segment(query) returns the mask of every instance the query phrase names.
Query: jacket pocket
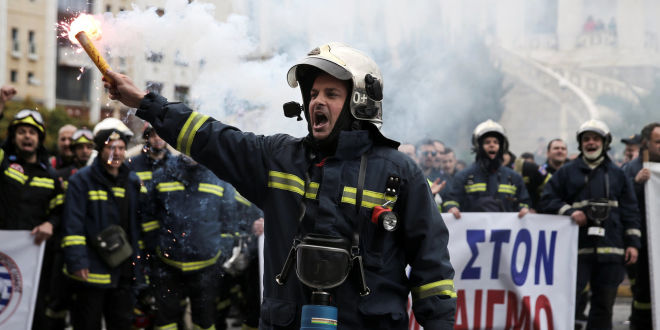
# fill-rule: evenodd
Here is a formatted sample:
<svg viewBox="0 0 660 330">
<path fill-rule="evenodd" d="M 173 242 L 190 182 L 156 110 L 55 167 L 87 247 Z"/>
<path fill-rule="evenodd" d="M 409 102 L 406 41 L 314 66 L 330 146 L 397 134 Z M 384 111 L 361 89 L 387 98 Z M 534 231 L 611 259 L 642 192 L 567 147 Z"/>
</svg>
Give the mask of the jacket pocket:
<svg viewBox="0 0 660 330">
<path fill-rule="evenodd" d="M 284 327 L 292 324 L 297 314 L 296 304 L 292 302 L 271 298 L 264 297 L 264 300 L 261 306 L 261 317 L 264 323 L 268 325 Z"/>
</svg>

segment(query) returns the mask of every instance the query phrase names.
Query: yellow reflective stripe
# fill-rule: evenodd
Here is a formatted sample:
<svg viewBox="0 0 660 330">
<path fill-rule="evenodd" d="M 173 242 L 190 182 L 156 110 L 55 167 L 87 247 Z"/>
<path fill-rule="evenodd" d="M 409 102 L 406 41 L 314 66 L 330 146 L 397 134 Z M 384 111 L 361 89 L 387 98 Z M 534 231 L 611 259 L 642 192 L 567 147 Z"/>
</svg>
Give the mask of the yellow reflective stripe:
<svg viewBox="0 0 660 330">
<path fill-rule="evenodd" d="M 85 236 L 77 235 L 70 235 L 62 238 L 61 247 L 64 247 L 76 245 L 86 245 L 86 238 Z"/>
<path fill-rule="evenodd" d="M 382 205 L 387 201 L 397 202 L 395 197 L 386 196 L 384 193 L 380 193 L 368 190 L 363 190 L 363 194 L 362 199 L 361 206 L 367 208 L 371 208 Z M 356 196 L 357 188 L 348 186 L 344 188 L 342 195 L 341 202 L 350 204 L 355 205 L 356 201 Z"/>
<path fill-rule="evenodd" d="M 456 298 L 453 280 L 447 279 L 426 284 L 419 287 L 415 287 L 411 289 L 413 301 L 426 298 L 432 296 L 448 296 L 452 298 Z"/>
<path fill-rule="evenodd" d="M 545 178 L 545 179 L 541 185 L 542 186 L 543 186 L 551 179 L 552 175 L 548 173 Z"/>
<path fill-rule="evenodd" d="M 649 301 L 649 303 L 642 302 L 635 300 L 633 302 L 633 308 L 635 309 L 646 310 L 650 310 L 652 306 L 652 305 Z"/>
<path fill-rule="evenodd" d="M 170 324 L 159 326 L 155 326 L 154 330 L 155 329 L 160 330 L 178 330 L 177 323 L 170 323 Z"/>
<path fill-rule="evenodd" d="M 574 202 L 572 205 L 573 208 L 582 208 L 590 205 L 591 202 L 588 200 L 584 200 L 582 201 Z M 613 207 L 618 207 L 618 201 L 616 200 L 608 200 L 607 202 L 608 206 Z"/>
<path fill-rule="evenodd" d="M 467 193 L 480 192 L 484 192 L 487 190 L 487 186 L 486 183 L 477 183 L 475 184 L 469 185 L 465 185 L 464 188 L 466 192 Z"/>
<path fill-rule="evenodd" d="M 225 299 L 223 300 L 222 300 L 216 305 L 216 309 L 219 311 L 220 311 L 230 306 L 231 304 L 231 299 Z"/>
<path fill-rule="evenodd" d="M 517 190 L 517 187 L 513 185 L 504 184 L 500 184 L 498 187 L 498 192 L 501 193 L 505 193 L 515 195 Z"/>
<path fill-rule="evenodd" d="M 641 230 L 637 229 L 627 229 L 625 233 L 627 235 L 636 236 L 641 237 Z"/>
<path fill-rule="evenodd" d="M 62 188 L 65 192 L 68 188 L 68 182 L 69 181 L 65 180 L 63 182 L 62 180 L 61 186 L 62 184 Z"/>
<path fill-rule="evenodd" d="M 460 207 L 460 205 L 459 203 L 455 201 L 450 200 L 445 202 L 442 205 L 443 209 L 445 209 L 447 210 L 453 207 Z"/>
<path fill-rule="evenodd" d="M 143 181 L 151 180 L 152 178 L 152 171 L 142 171 L 140 172 L 136 172 L 136 175 Z"/>
<path fill-rule="evenodd" d="M 121 187 L 112 187 L 112 189 L 114 196 L 120 198 L 124 198 L 125 196 L 125 189 Z"/>
<path fill-rule="evenodd" d="M 50 200 L 49 207 L 51 210 L 58 206 L 63 204 L 64 202 L 65 197 L 64 194 L 57 194 L 54 198 Z"/>
<path fill-rule="evenodd" d="M 177 149 L 186 155 L 190 155 L 190 151 L 192 143 L 197 131 L 201 126 L 210 116 L 202 115 L 194 111 L 188 118 L 178 136 L 177 141 Z"/>
<path fill-rule="evenodd" d="M 185 189 L 184 185 L 180 182 L 176 181 L 172 182 L 164 182 L 157 184 L 156 189 L 160 192 L 167 192 L 183 190 Z"/>
<path fill-rule="evenodd" d="M 303 196 L 304 182 L 302 179 L 295 175 L 277 171 L 269 171 L 269 178 L 268 187 L 291 191 L 296 193 Z"/>
<path fill-rule="evenodd" d="M 0 161 L 1 163 L 4 158 L 4 151 L 1 147 L 0 150 Z"/>
<path fill-rule="evenodd" d="M 146 187 L 142 185 L 141 185 L 140 189 L 140 193 L 144 193 L 144 194 L 148 193 L 148 191 Z"/>
<path fill-rule="evenodd" d="M 221 237 L 224 238 L 230 238 L 234 237 L 234 234 L 228 233 L 221 233 Z"/>
<path fill-rule="evenodd" d="M 235 194 L 235 200 L 247 206 L 251 206 L 253 204 L 250 202 L 245 198 L 237 192 Z"/>
<path fill-rule="evenodd" d="M 138 240 L 138 245 L 139 249 L 143 250 L 145 247 L 144 241 L 140 240 Z"/>
<path fill-rule="evenodd" d="M 599 247 L 595 250 L 597 254 L 608 254 L 623 255 L 625 254 L 625 250 L 621 248 L 611 247 Z M 594 248 L 582 248 L 578 250 L 578 255 L 591 254 L 595 253 L 594 252 Z"/>
<path fill-rule="evenodd" d="M 224 188 L 220 186 L 212 184 L 204 183 L 199 183 L 198 190 L 199 191 L 214 194 L 220 197 L 223 197 L 223 194 Z"/>
<path fill-rule="evenodd" d="M 310 183 L 305 194 L 305 197 L 311 199 L 316 199 L 317 197 L 319 186 L 320 186 L 319 183 L 315 182 L 310 182 Z"/>
<path fill-rule="evenodd" d="M 211 325 L 210 327 L 206 328 L 202 328 L 202 327 L 198 325 L 193 323 L 193 330 L 215 330 L 215 325 Z"/>
<path fill-rule="evenodd" d="M 212 258 L 207 260 L 188 262 L 184 262 L 176 261 L 166 258 L 158 247 L 157 252 L 163 262 L 169 265 L 180 269 L 185 272 L 190 271 L 198 270 L 212 265 L 216 263 L 221 254 L 221 251 L 218 251 L 216 255 Z"/>
<path fill-rule="evenodd" d="M 529 205 L 525 203 L 519 203 L 519 206 L 522 208 L 529 208 Z"/>
<path fill-rule="evenodd" d="M 53 189 L 55 188 L 54 184 L 54 180 L 50 178 L 37 177 L 33 177 L 29 185 L 31 186 L 45 188 L 49 189 Z"/>
<path fill-rule="evenodd" d="M 160 228 L 160 225 L 158 220 L 155 220 L 153 221 L 142 223 L 142 228 L 144 232 L 147 232 Z"/>
<path fill-rule="evenodd" d="M 111 282 L 111 275 L 109 274 L 103 274 L 89 273 L 88 276 L 87 280 L 69 273 L 67 269 L 65 267 L 64 269 L 64 274 L 69 277 L 76 280 L 84 282 L 92 283 L 97 284 L 110 284 Z"/>
<path fill-rule="evenodd" d="M 89 199 L 92 200 L 107 200 L 107 192 L 103 190 L 90 190 L 92 191 L 88 191 Z"/>
<path fill-rule="evenodd" d="M 28 178 L 29 177 L 25 175 L 19 171 L 13 168 L 9 167 L 3 172 L 9 177 L 21 183 L 21 184 L 25 184 L 25 183 Z"/>
</svg>

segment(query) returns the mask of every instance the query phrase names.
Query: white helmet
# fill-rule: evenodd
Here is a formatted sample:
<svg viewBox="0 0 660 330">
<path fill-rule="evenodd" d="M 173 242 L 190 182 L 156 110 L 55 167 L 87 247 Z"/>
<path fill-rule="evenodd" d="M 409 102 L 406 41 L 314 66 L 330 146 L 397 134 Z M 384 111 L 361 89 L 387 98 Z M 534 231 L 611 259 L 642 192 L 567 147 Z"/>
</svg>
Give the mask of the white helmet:
<svg viewBox="0 0 660 330">
<path fill-rule="evenodd" d="M 490 119 L 489 119 L 477 125 L 473 132 L 472 139 L 472 143 L 475 151 L 479 151 L 479 141 L 482 137 L 488 133 L 495 133 L 500 135 L 502 139 L 502 145 L 500 149 L 502 152 L 506 152 L 508 149 L 508 141 L 504 127 L 498 123 Z"/>
<path fill-rule="evenodd" d="M 597 134 L 603 138 L 603 151 L 609 150 L 609 146 L 612 140 L 612 136 L 608 127 L 605 123 L 596 119 L 592 119 L 585 122 L 581 125 L 576 133 L 577 142 L 578 142 L 579 149 L 581 152 L 581 137 L 583 133 L 588 132 L 593 132 Z"/>
<path fill-rule="evenodd" d="M 93 132 L 95 137 L 99 131 L 113 129 L 119 131 L 127 136 L 132 137 L 133 133 L 122 121 L 116 118 L 110 117 L 104 119 L 95 125 Z"/>
<path fill-rule="evenodd" d="M 382 116 L 383 80 L 379 68 L 373 60 L 361 52 L 342 43 L 332 42 L 316 48 L 309 52 L 307 56 L 289 69 L 287 76 L 288 84 L 293 88 L 300 86 L 303 98 L 303 111 L 308 120 L 308 107 L 310 99 L 310 92 L 313 82 L 309 74 L 315 71 L 314 68 L 321 70 L 341 80 L 350 80 L 352 84 L 352 91 L 350 91 L 350 112 L 355 119 L 373 123 L 379 130 L 382 124 Z"/>
</svg>

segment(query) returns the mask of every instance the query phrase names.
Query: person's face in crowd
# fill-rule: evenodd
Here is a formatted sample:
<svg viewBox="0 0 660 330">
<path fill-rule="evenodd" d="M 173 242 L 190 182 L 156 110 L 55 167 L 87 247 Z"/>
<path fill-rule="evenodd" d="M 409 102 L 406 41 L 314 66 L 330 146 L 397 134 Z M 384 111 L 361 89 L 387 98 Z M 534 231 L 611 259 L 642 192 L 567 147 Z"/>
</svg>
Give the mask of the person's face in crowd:
<svg viewBox="0 0 660 330">
<path fill-rule="evenodd" d="M 624 162 L 628 162 L 634 159 L 638 156 L 640 148 L 640 145 L 634 144 L 626 144 L 624 151 Z"/>
<path fill-rule="evenodd" d="M 445 147 L 442 143 L 435 141 L 434 144 L 435 149 L 437 153 L 433 160 L 433 167 L 436 169 L 441 169 L 442 167 L 442 163 L 443 155 L 445 151 Z"/>
<path fill-rule="evenodd" d="M 417 157 L 416 156 L 416 149 L 414 145 L 410 144 L 401 144 L 398 149 L 401 152 L 405 154 L 411 158 L 412 159 L 416 161 Z"/>
<path fill-rule="evenodd" d="M 73 152 L 70 147 L 70 145 L 72 141 L 72 137 L 75 131 L 75 129 L 71 130 L 63 130 L 59 132 L 58 137 L 58 149 L 61 156 L 69 157 L 73 157 Z"/>
<path fill-rule="evenodd" d="M 148 140 L 149 144 L 153 149 L 157 150 L 161 150 L 165 149 L 166 145 L 166 142 L 161 138 L 159 136 L 156 132 L 152 130 L 149 134 L 148 136 Z"/>
<path fill-rule="evenodd" d="M 586 132 L 582 134 L 580 142 L 582 151 L 588 159 L 595 159 L 599 157 L 602 151 L 603 145 L 603 138 L 595 132 Z"/>
<path fill-rule="evenodd" d="M 430 144 L 426 144 L 428 145 L 422 145 L 420 148 L 420 164 L 423 169 L 427 169 L 432 168 L 434 164 L 434 160 L 437 155 L 437 151 L 434 145 Z"/>
<path fill-rule="evenodd" d="M 660 127 L 655 127 L 651 133 L 649 140 L 646 144 L 649 152 L 649 160 L 653 162 L 660 162 Z"/>
<path fill-rule="evenodd" d="M 101 151 L 101 159 L 106 166 L 107 167 L 113 169 L 118 169 L 124 161 L 125 157 L 126 145 L 124 141 L 120 139 L 116 140 L 111 140 L 106 143 Z"/>
<path fill-rule="evenodd" d="M 455 171 L 458 172 L 464 170 L 466 167 L 467 166 L 465 162 L 461 161 L 456 161 Z"/>
<path fill-rule="evenodd" d="M 17 125 L 15 132 L 15 144 L 17 149 L 21 152 L 27 154 L 32 154 L 36 153 L 39 143 L 39 137 L 37 128 L 30 125 Z"/>
<path fill-rule="evenodd" d="M 498 153 L 500 149 L 500 145 L 499 141 L 497 137 L 491 136 L 489 136 L 484 138 L 483 143 L 483 148 L 486 153 L 491 160 L 496 158 Z"/>
<path fill-rule="evenodd" d="M 444 172 L 449 174 L 453 174 L 455 169 L 456 164 L 456 160 L 454 152 L 449 152 L 451 153 L 444 154 L 442 160 L 442 168 Z"/>
<path fill-rule="evenodd" d="M 549 150 L 547 152 L 547 156 L 548 160 L 552 163 L 564 163 L 567 158 L 567 148 L 566 144 L 562 141 L 553 141 L 550 146 Z"/>
<path fill-rule="evenodd" d="M 320 74 L 315 80 L 310 93 L 309 118 L 314 138 L 320 140 L 327 138 L 331 132 L 341 112 L 348 93 L 347 89 L 346 82 L 336 78 L 327 74 Z"/>
<path fill-rule="evenodd" d="M 86 163 L 90 158 L 93 150 L 94 149 L 92 144 L 82 143 L 81 144 L 77 144 L 72 147 L 74 153 L 74 157 L 76 158 L 78 162 L 82 163 Z"/>
</svg>

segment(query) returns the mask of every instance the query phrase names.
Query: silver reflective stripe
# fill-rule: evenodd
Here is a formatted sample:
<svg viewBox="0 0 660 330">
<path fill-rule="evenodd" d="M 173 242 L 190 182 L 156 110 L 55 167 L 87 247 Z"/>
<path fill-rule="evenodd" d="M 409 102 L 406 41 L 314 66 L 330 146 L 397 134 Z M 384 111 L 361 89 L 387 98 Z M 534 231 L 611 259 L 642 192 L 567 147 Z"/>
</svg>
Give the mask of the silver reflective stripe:
<svg viewBox="0 0 660 330">
<path fill-rule="evenodd" d="M 597 254 L 608 254 L 623 255 L 625 254 L 625 250 L 621 248 L 611 247 L 599 247 L 595 250 Z M 578 250 L 578 255 L 593 254 L 594 252 L 594 248 L 582 248 Z"/>
<path fill-rule="evenodd" d="M 592 203 L 588 200 L 582 200 L 584 201 L 574 202 L 572 205 L 573 208 L 582 208 L 590 205 Z M 618 207 L 618 201 L 616 200 L 608 200 L 607 204 L 611 207 Z"/>
<path fill-rule="evenodd" d="M 567 204 L 566 204 L 560 208 L 558 212 L 559 215 L 565 215 L 567 214 L 563 214 L 571 208 L 571 206 Z"/>
<path fill-rule="evenodd" d="M 641 237 L 641 230 L 637 229 L 627 229 L 625 233 L 627 235 L 636 236 Z"/>
</svg>

